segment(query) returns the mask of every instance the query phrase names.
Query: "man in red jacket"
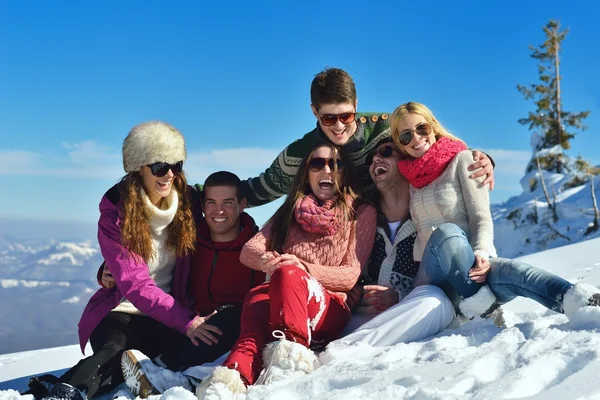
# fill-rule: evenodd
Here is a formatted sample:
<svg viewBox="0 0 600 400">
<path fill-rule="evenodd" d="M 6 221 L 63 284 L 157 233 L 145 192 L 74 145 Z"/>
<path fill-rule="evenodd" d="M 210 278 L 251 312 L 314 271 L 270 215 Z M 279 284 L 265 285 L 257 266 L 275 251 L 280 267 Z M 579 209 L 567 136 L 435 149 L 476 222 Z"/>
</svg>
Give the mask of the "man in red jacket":
<svg viewBox="0 0 600 400">
<path fill-rule="evenodd" d="M 243 211 L 246 205 L 246 199 L 242 196 L 240 179 L 234 174 L 224 171 L 211 174 L 205 181 L 203 195 L 203 209 L 205 217 L 197 222 L 197 236 L 196 251 L 192 257 L 188 282 L 188 291 L 193 301 L 193 309 L 206 320 L 196 328 L 195 334 L 200 340 L 195 343 L 182 341 L 179 350 L 162 355 L 158 361 L 171 370 L 183 370 L 189 367 L 213 361 L 230 350 L 239 335 L 241 310 L 243 302 L 250 289 L 265 281 L 265 274 L 251 269 L 241 263 L 239 259 L 241 250 L 245 243 L 254 236 L 258 229 L 252 217 Z"/>
</svg>

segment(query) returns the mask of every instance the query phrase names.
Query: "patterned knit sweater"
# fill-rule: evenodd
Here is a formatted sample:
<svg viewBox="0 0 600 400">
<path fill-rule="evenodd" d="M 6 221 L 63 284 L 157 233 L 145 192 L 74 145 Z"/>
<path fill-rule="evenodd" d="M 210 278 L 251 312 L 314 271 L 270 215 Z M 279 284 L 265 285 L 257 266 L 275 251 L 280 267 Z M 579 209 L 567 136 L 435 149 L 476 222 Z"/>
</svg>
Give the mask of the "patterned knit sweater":
<svg viewBox="0 0 600 400">
<path fill-rule="evenodd" d="M 415 261 L 421 261 L 425 248 L 425 246 L 433 231 L 443 223 L 453 223 L 460 227 L 466 234 L 475 254 L 485 258 L 497 256 L 493 241 L 493 226 L 489 202 L 489 186 L 478 187 L 483 179 L 470 179 L 469 175 L 473 172 L 466 169 L 473 163 L 472 153 L 469 149 L 458 153 L 438 178 L 425 187 L 418 189 L 410 186 L 410 210 L 411 216 L 417 228 L 418 235 L 414 248 L 414 255 Z"/>
<path fill-rule="evenodd" d="M 342 292 L 349 291 L 357 281 L 363 267 L 366 263 L 373 245 L 376 228 L 376 212 L 373 206 L 367 205 L 360 205 L 357 210 L 355 219 L 339 230 L 336 234 L 329 236 L 306 232 L 294 219 L 284 246 L 284 253 L 293 254 L 302 261 L 309 274 L 319 281 L 325 288 L 332 292 Z M 264 228 L 255 235 L 243 248 L 240 257 L 241 262 L 251 268 L 261 271 L 261 258 L 268 250 L 267 243 L 270 239 L 271 224 L 267 224 Z"/>
<path fill-rule="evenodd" d="M 256 206 L 268 203 L 288 193 L 301 161 L 317 143 L 329 143 L 328 137 L 322 132 L 317 122 L 317 127 L 286 147 L 265 171 L 260 176 L 242 181 L 243 191 L 249 206 Z M 364 190 L 368 192 L 373 189 L 373 184 L 369 174 L 365 159 L 368 154 L 373 151 L 381 140 L 390 136 L 388 115 L 380 113 L 356 113 L 357 129 L 354 135 L 344 147 L 350 154 L 362 183 Z"/>
<path fill-rule="evenodd" d="M 414 245 L 417 235 L 416 228 L 413 222 L 409 219 L 402 224 L 395 233 L 391 241 L 385 217 L 380 217 L 378 223 L 377 231 L 373 248 L 370 255 L 364 274 L 365 284 L 375 284 L 393 289 L 398 293 L 400 300 L 410 293 L 413 289 L 413 283 L 418 270 L 418 263 L 414 263 L 413 254 Z"/>
</svg>

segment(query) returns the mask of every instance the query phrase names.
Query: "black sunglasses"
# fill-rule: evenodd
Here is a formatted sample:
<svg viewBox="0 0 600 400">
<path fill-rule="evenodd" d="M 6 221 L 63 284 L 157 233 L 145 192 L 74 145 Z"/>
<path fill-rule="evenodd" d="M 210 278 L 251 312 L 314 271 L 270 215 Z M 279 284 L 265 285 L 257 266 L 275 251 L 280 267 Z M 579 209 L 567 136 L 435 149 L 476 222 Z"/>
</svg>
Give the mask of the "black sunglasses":
<svg viewBox="0 0 600 400">
<path fill-rule="evenodd" d="M 327 126 L 331 126 L 337 123 L 338 119 L 344 124 L 349 124 L 355 121 L 355 117 L 356 113 L 352 112 L 345 112 L 347 113 L 335 114 L 329 114 L 319 115 L 322 125 Z"/>
<path fill-rule="evenodd" d="M 174 175 L 178 175 L 182 171 L 183 161 L 179 161 L 179 162 L 172 164 L 167 163 L 163 162 L 158 162 L 147 165 L 150 169 L 152 174 L 156 177 L 161 177 L 165 176 L 170 169 Z"/>
<path fill-rule="evenodd" d="M 332 172 L 336 166 L 338 171 L 343 170 L 344 164 L 340 159 L 334 160 L 325 158 L 315 157 L 310 160 L 308 164 L 310 170 L 314 172 L 318 172 L 322 170 L 327 164 Z"/>
<path fill-rule="evenodd" d="M 403 145 L 406 146 L 412 141 L 413 133 L 414 132 L 421 136 L 429 136 L 432 132 L 432 128 L 430 124 L 426 122 L 418 123 L 413 129 L 407 129 L 401 132 L 398 137 L 398 141 Z"/>
<path fill-rule="evenodd" d="M 387 158 L 391 156 L 395 150 L 391 145 L 388 145 L 377 148 L 375 152 L 368 155 L 366 159 L 366 164 L 368 165 L 372 164 L 375 154 L 377 154 L 381 157 L 383 158 Z"/>
</svg>

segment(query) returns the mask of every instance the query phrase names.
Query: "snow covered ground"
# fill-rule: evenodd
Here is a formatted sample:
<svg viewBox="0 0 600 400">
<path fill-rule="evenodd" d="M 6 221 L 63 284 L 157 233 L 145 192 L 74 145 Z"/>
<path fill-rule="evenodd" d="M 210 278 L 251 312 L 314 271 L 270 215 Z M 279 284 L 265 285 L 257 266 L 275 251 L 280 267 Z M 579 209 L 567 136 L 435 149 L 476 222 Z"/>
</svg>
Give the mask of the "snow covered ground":
<svg viewBox="0 0 600 400">
<path fill-rule="evenodd" d="M 448 329 L 434 337 L 414 343 L 402 344 L 387 348 L 373 348 L 368 346 L 350 347 L 327 352 L 320 355 L 324 365 L 313 373 L 295 381 L 252 387 L 244 398 L 248 400 L 267 399 L 503 399 L 529 398 L 534 399 L 600 399 L 600 309 L 591 308 L 581 311 L 572 322 L 528 299 L 518 299 L 504 306 L 508 328 L 503 330 L 496 327 L 489 321 L 473 320 L 454 330 Z M 18 393 L 6 389 L 22 389 L 26 380 L 12 380 L 27 375 L 65 368 L 75 363 L 79 357 L 77 345 L 64 348 L 0 355 L 0 399 L 19 398 Z M 600 286 L 600 238 L 527 256 L 523 260 L 561 275 L 573 282 L 582 281 Z M 191 393 L 175 387 L 162 395 L 164 399 L 195 399 Z M 126 399 L 128 392 L 121 391 L 117 394 Z"/>
</svg>

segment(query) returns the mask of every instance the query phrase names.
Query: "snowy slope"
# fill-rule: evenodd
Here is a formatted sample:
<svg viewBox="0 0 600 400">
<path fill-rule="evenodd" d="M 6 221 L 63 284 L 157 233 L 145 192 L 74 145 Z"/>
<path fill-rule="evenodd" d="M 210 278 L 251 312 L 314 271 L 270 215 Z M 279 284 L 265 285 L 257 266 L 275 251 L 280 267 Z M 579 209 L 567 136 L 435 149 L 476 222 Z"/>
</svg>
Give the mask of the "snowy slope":
<svg viewBox="0 0 600 400">
<path fill-rule="evenodd" d="M 578 314 L 575 320 L 569 321 L 563 316 L 549 311 L 531 300 L 519 299 L 504 306 L 508 329 L 500 330 L 489 321 L 473 320 L 455 330 L 446 330 L 435 337 L 418 342 L 398 345 L 389 348 L 353 347 L 332 350 L 320 355 L 324 365 L 313 373 L 293 382 L 283 382 L 267 386 L 252 387 L 244 398 L 249 399 L 421 399 L 512 399 L 516 398 L 547 399 L 600 399 L 600 309 L 590 308 Z M 525 261 L 559 274 L 573 282 L 583 281 L 600 286 L 600 239 L 592 240 L 523 257 Z M 41 351 L 0 356 L 0 381 L 12 379 L 22 375 L 68 367 L 79 357 L 74 346 L 59 351 L 65 358 L 64 362 Z M 162 397 L 173 399 L 194 399 L 191 393 L 172 388 Z M 0 389 L 19 388 L 18 382 L 0 384 Z M 5 390 L 0 397 L 6 399 L 16 394 Z"/>
<path fill-rule="evenodd" d="M 548 206 L 537 171 L 533 171 L 524 175 L 520 181 L 523 191 L 520 195 L 512 197 L 502 204 L 495 204 L 491 206 L 494 225 L 494 242 L 500 256 L 512 258 L 524 255 L 600 237 L 600 230 L 587 234 L 587 229 L 593 221 L 593 204 L 591 194 L 591 180 L 571 188 L 573 181 L 580 176 L 575 173 L 558 174 L 545 171 L 543 175 L 551 200 L 554 192 L 556 196 L 556 204 L 558 221 L 554 221 Z M 600 176 L 594 176 L 594 186 L 596 197 L 600 200 Z M 532 192 L 530 186 L 533 181 L 538 182 Z"/>
</svg>

